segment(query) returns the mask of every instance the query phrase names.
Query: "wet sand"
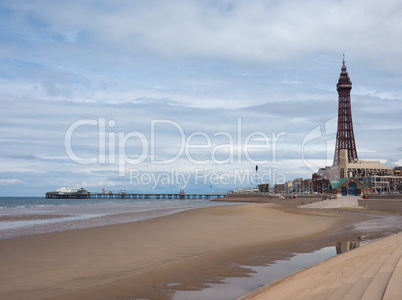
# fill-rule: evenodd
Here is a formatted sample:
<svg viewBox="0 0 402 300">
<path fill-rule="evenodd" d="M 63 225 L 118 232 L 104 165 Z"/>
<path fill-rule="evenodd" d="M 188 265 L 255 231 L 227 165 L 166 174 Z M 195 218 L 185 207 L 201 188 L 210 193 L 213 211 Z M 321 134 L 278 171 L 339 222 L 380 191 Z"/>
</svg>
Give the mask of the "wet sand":
<svg viewBox="0 0 402 300">
<path fill-rule="evenodd" d="M 72 215 L 54 214 L 21 214 L 19 215 L 8 215 L 0 216 L 0 222 L 19 221 L 24 221 L 41 220 L 54 219 L 73 216 Z"/>
<path fill-rule="evenodd" d="M 342 240 L 359 240 L 361 233 L 353 230 L 352 224 L 358 222 L 375 218 L 359 212 L 347 211 L 303 211 L 291 206 L 261 203 L 257 204 L 234 205 L 197 209 L 179 213 L 173 215 L 137 222 L 30 236 L 0 241 L 0 257 L 2 258 L 0 272 L 0 299 L 9 299 L 171 299 L 176 290 L 197 290 L 205 287 L 210 283 L 220 283 L 225 277 L 246 276 L 249 271 L 241 266 L 260 265 L 288 257 L 294 252 L 309 252 L 326 246 L 333 245 Z"/>
</svg>

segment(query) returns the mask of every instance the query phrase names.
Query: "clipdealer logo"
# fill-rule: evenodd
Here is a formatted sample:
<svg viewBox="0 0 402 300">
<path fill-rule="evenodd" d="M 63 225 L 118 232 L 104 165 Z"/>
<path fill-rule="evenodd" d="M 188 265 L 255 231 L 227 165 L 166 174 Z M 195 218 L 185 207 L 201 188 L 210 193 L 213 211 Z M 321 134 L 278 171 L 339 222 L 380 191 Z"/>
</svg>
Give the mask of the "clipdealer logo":
<svg viewBox="0 0 402 300">
<path fill-rule="evenodd" d="M 322 124 L 318 125 L 307 133 L 302 140 L 301 149 L 302 162 L 313 173 L 323 166 L 320 162 L 319 164 L 316 159 L 311 158 L 314 153 L 320 153 L 321 160 L 318 161 L 325 160 L 324 165 L 330 165 L 332 161 L 333 155 L 333 151 L 336 139 L 337 125 L 337 117 L 333 117 Z"/>
<path fill-rule="evenodd" d="M 148 135 L 140 131 L 125 132 L 112 130 L 117 124 L 115 120 L 108 121 L 103 117 L 96 119 L 84 119 L 76 121 L 69 126 L 65 134 L 64 143 L 66 154 L 74 162 L 85 165 L 98 164 L 118 165 L 118 176 L 125 176 L 133 166 L 138 166 L 144 163 L 154 166 L 171 165 L 183 158 L 195 166 L 212 164 L 216 165 L 231 164 L 240 164 L 244 161 L 254 165 L 271 163 L 275 165 L 277 158 L 277 147 L 279 139 L 287 134 L 283 131 L 278 133 L 272 132 L 269 137 L 264 131 L 254 131 L 243 137 L 242 118 L 237 119 L 237 126 L 235 134 L 227 131 L 218 131 L 211 133 L 203 131 L 196 131 L 186 134 L 184 128 L 178 123 L 169 119 L 151 120 Z M 79 130 L 87 126 L 94 127 L 97 131 L 97 152 L 88 157 L 78 154 L 80 145 L 74 145 L 73 138 Z M 156 147 L 158 135 L 158 130 L 163 133 L 166 129 L 175 131 L 175 135 L 178 139 L 178 149 L 168 157 L 162 151 L 160 147 Z M 138 146 L 130 151 L 130 156 L 127 152 L 127 145 L 134 142 Z M 263 152 L 262 158 L 258 158 L 257 152 Z M 198 157 L 196 153 L 204 153 L 203 158 Z M 222 152 L 227 154 L 222 157 Z M 226 140 L 223 144 L 221 139 Z"/>
<path fill-rule="evenodd" d="M 130 185 L 146 186 L 152 189 L 163 186 L 177 186 L 184 190 L 190 183 L 201 184 L 205 186 L 212 186 L 216 185 L 221 186 L 227 185 L 242 186 L 252 185 L 255 186 L 263 182 L 272 182 L 283 183 L 287 180 L 283 173 L 278 173 L 275 168 L 269 168 L 265 171 L 259 173 L 253 172 L 249 169 L 245 169 L 243 170 L 236 168 L 231 172 L 212 172 L 202 168 L 196 168 L 190 172 L 183 172 L 179 171 L 174 168 L 170 168 L 170 170 L 166 172 L 145 172 L 138 169 L 130 169 L 129 171 Z"/>
</svg>

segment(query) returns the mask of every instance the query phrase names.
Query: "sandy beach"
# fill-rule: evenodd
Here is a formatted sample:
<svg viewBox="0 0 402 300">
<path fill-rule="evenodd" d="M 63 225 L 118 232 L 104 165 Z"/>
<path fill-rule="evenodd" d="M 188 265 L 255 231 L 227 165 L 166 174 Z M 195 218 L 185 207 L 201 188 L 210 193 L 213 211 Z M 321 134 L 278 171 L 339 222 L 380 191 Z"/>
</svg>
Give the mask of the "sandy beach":
<svg viewBox="0 0 402 300">
<path fill-rule="evenodd" d="M 246 275 L 248 270 L 241 266 L 265 264 L 280 258 L 286 258 L 294 252 L 307 252 L 327 246 L 332 246 L 341 240 L 357 240 L 361 233 L 351 228 L 352 224 L 376 217 L 352 210 L 342 211 L 310 211 L 300 210 L 294 207 L 268 203 L 253 203 L 196 209 L 162 217 L 137 222 L 7 239 L 0 241 L 1 270 L 0 275 L 0 299 L 171 299 L 176 290 L 198 290 L 212 283 L 219 283 L 226 277 Z"/>
</svg>

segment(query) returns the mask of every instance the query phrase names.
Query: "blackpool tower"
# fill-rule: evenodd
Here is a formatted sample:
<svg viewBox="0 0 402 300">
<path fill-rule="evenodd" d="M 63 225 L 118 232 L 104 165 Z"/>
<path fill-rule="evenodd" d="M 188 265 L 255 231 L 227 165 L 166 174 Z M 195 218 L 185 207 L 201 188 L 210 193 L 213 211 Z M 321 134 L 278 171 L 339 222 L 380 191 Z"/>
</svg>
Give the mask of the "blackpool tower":
<svg viewBox="0 0 402 300">
<path fill-rule="evenodd" d="M 358 159 L 355 140 L 354 135 L 352 118 L 351 107 L 350 92 L 352 88 L 352 83 L 350 80 L 345 63 L 344 57 L 340 75 L 337 86 L 338 96 L 339 94 L 338 111 L 338 120 L 336 140 L 334 159 L 333 165 L 338 165 L 340 161 L 340 150 L 346 149 L 348 154 L 348 161 L 350 162 Z"/>
</svg>

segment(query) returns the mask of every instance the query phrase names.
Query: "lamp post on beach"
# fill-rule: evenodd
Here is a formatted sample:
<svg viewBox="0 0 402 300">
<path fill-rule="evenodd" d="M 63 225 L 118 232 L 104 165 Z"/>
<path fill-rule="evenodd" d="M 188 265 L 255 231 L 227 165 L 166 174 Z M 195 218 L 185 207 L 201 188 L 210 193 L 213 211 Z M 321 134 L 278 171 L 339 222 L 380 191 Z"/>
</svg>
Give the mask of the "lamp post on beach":
<svg viewBox="0 0 402 300">
<path fill-rule="evenodd" d="M 255 168 L 256 174 L 256 178 L 258 178 L 258 166 L 257 164 Z M 258 188 L 258 182 L 255 183 L 257 183 L 256 187 Z"/>
</svg>

